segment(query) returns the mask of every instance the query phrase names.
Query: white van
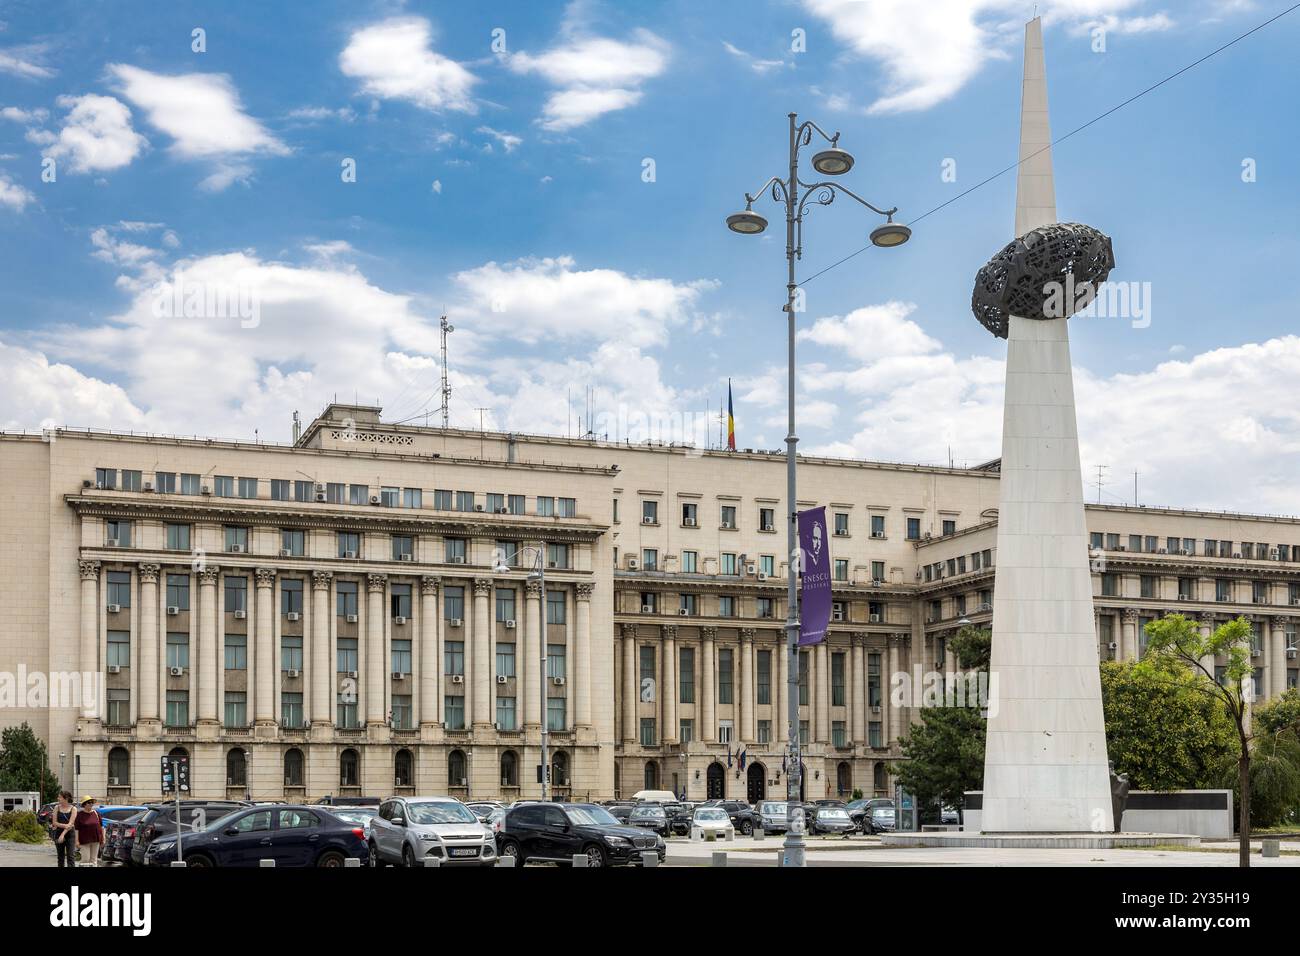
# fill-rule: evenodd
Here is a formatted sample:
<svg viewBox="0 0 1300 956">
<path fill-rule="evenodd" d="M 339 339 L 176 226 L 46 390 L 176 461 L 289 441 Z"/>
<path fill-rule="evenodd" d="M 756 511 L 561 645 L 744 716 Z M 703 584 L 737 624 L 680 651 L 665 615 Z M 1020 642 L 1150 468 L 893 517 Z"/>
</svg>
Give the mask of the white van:
<svg viewBox="0 0 1300 956">
<path fill-rule="evenodd" d="M 661 803 L 678 803 L 679 801 L 676 795 L 670 791 L 664 790 L 642 790 L 634 794 L 632 799 L 638 802 Z"/>
</svg>

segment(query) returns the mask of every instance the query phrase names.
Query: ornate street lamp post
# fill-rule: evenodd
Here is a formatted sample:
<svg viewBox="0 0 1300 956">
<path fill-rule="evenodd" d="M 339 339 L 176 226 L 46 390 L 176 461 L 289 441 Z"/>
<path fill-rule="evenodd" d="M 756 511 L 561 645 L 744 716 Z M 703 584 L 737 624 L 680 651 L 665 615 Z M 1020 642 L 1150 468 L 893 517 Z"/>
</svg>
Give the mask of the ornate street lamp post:
<svg viewBox="0 0 1300 956">
<path fill-rule="evenodd" d="M 764 232 L 768 220 L 752 210 L 752 203 L 769 189 L 773 200 L 784 205 L 786 217 L 787 299 L 783 309 L 787 315 L 788 391 L 787 478 L 789 564 L 786 630 L 786 648 L 788 656 L 788 733 L 787 786 L 788 824 L 781 866 L 798 867 L 805 866 L 804 816 L 799 800 L 802 780 L 799 728 L 799 639 L 800 627 L 796 570 L 800 566 L 797 527 L 795 404 L 795 307 L 796 289 L 795 264 L 802 256 L 802 220 L 809 202 L 829 206 L 840 192 L 887 219 L 870 232 L 870 242 L 881 247 L 899 246 L 910 238 L 910 228 L 891 219 L 897 208 L 880 209 L 840 184 L 825 180 L 812 183 L 803 182 L 798 175 L 799 150 L 811 143 L 813 130 L 829 142 L 830 147 L 813 155 L 812 166 L 822 176 L 837 176 L 849 171 L 854 164 L 852 155 L 838 147 L 839 133 L 830 136 L 810 119 L 798 124 L 797 114 L 789 113 L 789 178 L 771 177 L 754 194 L 745 193 L 745 209 L 726 218 L 729 229 L 745 236 Z"/>
</svg>

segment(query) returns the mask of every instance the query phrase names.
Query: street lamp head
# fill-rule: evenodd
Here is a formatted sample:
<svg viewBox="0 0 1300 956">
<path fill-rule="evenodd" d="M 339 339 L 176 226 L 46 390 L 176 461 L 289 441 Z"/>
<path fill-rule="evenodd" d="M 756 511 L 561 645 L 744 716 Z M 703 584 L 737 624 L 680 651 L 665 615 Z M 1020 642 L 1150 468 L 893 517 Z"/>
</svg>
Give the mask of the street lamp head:
<svg viewBox="0 0 1300 956">
<path fill-rule="evenodd" d="M 959 626 L 963 627 L 970 626 L 972 623 L 970 619 L 964 616 L 956 622 Z"/>
<path fill-rule="evenodd" d="M 819 152 L 812 158 L 812 165 L 817 172 L 824 175 L 841 175 L 848 172 L 854 165 L 853 155 L 837 147 L 833 147 Z"/>
<path fill-rule="evenodd" d="M 747 202 L 745 210 L 728 216 L 726 222 L 729 229 L 740 234 L 749 235 L 762 233 L 767 228 L 767 219 L 752 211 L 751 203 Z"/>
<path fill-rule="evenodd" d="M 911 232 L 909 227 L 901 223 L 896 223 L 891 220 L 873 229 L 870 235 L 870 240 L 873 245 L 886 248 L 900 245 L 910 240 Z"/>
<path fill-rule="evenodd" d="M 494 573 L 501 574 L 508 573 L 510 569 L 503 560 L 494 567 Z"/>
</svg>

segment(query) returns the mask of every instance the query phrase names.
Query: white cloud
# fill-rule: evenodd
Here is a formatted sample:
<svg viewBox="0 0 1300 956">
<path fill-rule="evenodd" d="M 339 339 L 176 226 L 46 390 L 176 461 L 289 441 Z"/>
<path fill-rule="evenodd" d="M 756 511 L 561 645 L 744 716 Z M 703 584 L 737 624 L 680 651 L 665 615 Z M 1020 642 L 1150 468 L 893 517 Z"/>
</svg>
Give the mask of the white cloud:
<svg viewBox="0 0 1300 956">
<path fill-rule="evenodd" d="M 14 182 L 7 174 L 0 172 L 0 207 L 5 207 L 21 213 L 28 205 L 36 200 L 35 195 L 24 187 Z"/>
<path fill-rule="evenodd" d="M 522 74 L 536 73 L 560 89 L 550 95 L 543 109 L 542 127 L 554 131 L 563 131 L 586 124 L 605 114 L 632 106 L 641 99 L 640 85 L 666 70 L 670 49 L 663 40 L 643 28 L 634 33 L 634 41 L 626 42 L 603 37 L 567 36 L 565 42 L 539 55 L 519 51 L 508 59 L 511 69 Z"/>
<path fill-rule="evenodd" d="M 930 354 L 941 347 L 941 343 L 927 335 L 917 324 L 907 318 L 916 309 L 915 304 L 891 301 L 884 304 L 862 307 L 846 315 L 820 319 L 809 329 L 799 331 L 798 338 L 841 350 L 845 355 L 863 361 L 892 357 Z"/>
<path fill-rule="evenodd" d="M 508 154 L 512 152 L 523 142 L 522 137 L 506 132 L 497 130 L 488 126 L 479 126 L 476 130 L 476 132 L 490 136 L 502 145 Z"/>
<path fill-rule="evenodd" d="M 54 76 L 56 72 L 43 64 L 48 46 L 45 44 L 30 44 L 0 50 L 0 73 L 5 73 L 25 79 L 46 79 Z"/>
<path fill-rule="evenodd" d="M 93 256 L 102 261 L 125 267 L 137 267 L 149 260 L 156 258 L 161 254 L 160 250 L 115 238 L 107 227 L 101 227 L 92 231 L 90 239 L 94 248 Z"/>
<path fill-rule="evenodd" d="M 728 53 L 745 63 L 756 73 L 765 74 L 788 65 L 792 67 L 793 63 L 789 64 L 782 60 L 768 60 L 760 59 L 724 40 L 723 45 Z"/>
<path fill-rule="evenodd" d="M 71 424 L 119 429 L 140 428 L 144 421 L 144 415 L 131 401 L 121 387 L 87 376 L 66 364 L 50 363 L 43 353 L 0 342 L 0 408 L 4 409 L 1 427 L 7 430 L 36 429 Z"/>
<path fill-rule="evenodd" d="M 1018 0 L 930 0 L 924 4 L 908 0 L 803 0 L 804 8 L 828 25 L 834 37 L 853 53 L 879 62 L 885 74 L 884 91 L 865 110 L 870 113 L 894 113 L 927 109 L 953 96 L 991 60 L 1019 54 L 1015 47 L 1022 40 L 1026 6 Z M 1166 29 L 1172 24 L 1165 13 L 1130 18 L 1127 14 L 1146 0 L 1040 0 L 1038 6 L 1046 24 L 1062 22 L 1077 28 L 1085 24 L 1112 24 L 1115 31 L 1135 33 Z M 834 94 L 844 104 L 844 94 Z"/>
<path fill-rule="evenodd" d="M 93 94 L 79 96 L 60 96 L 57 103 L 69 111 L 63 127 L 45 151 L 45 155 L 59 159 L 68 158 L 70 171 L 76 173 L 98 172 L 118 169 L 130 164 L 149 142 L 132 128 L 130 109 L 115 97 Z"/>
<path fill-rule="evenodd" d="M 30 110 L 24 110 L 17 107 L 10 106 L 0 109 L 0 118 L 14 122 L 27 124 L 34 123 L 41 123 L 48 119 L 49 114 L 48 110 L 41 108 Z"/>
<path fill-rule="evenodd" d="M 339 59 L 340 70 L 346 75 L 361 81 L 361 92 L 378 97 L 408 101 L 422 108 L 435 111 L 451 110 L 475 114 L 477 108 L 470 95 L 477 78 L 462 65 L 436 52 L 431 48 L 433 29 L 429 20 L 418 17 L 399 17 L 386 20 L 353 32 Z"/>
<path fill-rule="evenodd" d="M 302 107 L 290 111 L 287 115 L 289 119 L 309 123 L 336 120 L 347 123 L 355 122 L 356 114 L 351 107 L 343 107 L 335 109 L 323 107 Z"/>
<path fill-rule="evenodd" d="M 431 190 L 436 194 L 441 194 L 443 188 L 442 184 L 440 180 L 435 179 L 431 185 Z"/>
<path fill-rule="evenodd" d="M 111 64 L 108 69 L 124 96 L 144 111 L 149 123 L 174 139 L 170 150 L 180 158 L 225 163 L 232 158 L 258 154 L 286 155 L 290 150 L 258 121 L 244 112 L 238 92 L 227 75 L 198 73 L 166 76 L 123 64 Z M 248 175 L 246 163 L 236 162 L 222 167 L 208 179 L 223 187 Z"/>
</svg>

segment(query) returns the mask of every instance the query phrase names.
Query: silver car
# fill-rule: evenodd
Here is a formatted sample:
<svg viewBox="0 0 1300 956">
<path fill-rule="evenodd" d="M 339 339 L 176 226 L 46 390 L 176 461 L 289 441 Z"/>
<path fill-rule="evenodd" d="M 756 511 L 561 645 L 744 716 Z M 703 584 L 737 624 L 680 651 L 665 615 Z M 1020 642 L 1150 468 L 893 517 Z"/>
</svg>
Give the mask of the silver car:
<svg viewBox="0 0 1300 956">
<path fill-rule="evenodd" d="M 389 798 L 382 803 L 376 816 L 371 820 L 369 839 L 370 865 L 376 867 L 392 864 L 410 867 L 423 864 L 429 858 L 440 859 L 441 865 L 492 866 L 497 862 L 494 834 L 461 801 L 445 796 Z"/>
<path fill-rule="evenodd" d="M 785 833 L 788 828 L 788 805 L 786 801 L 777 801 L 765 800 L 758 803 L 757 810 L 760 824 L 766 833 Z"/>
</svg>

